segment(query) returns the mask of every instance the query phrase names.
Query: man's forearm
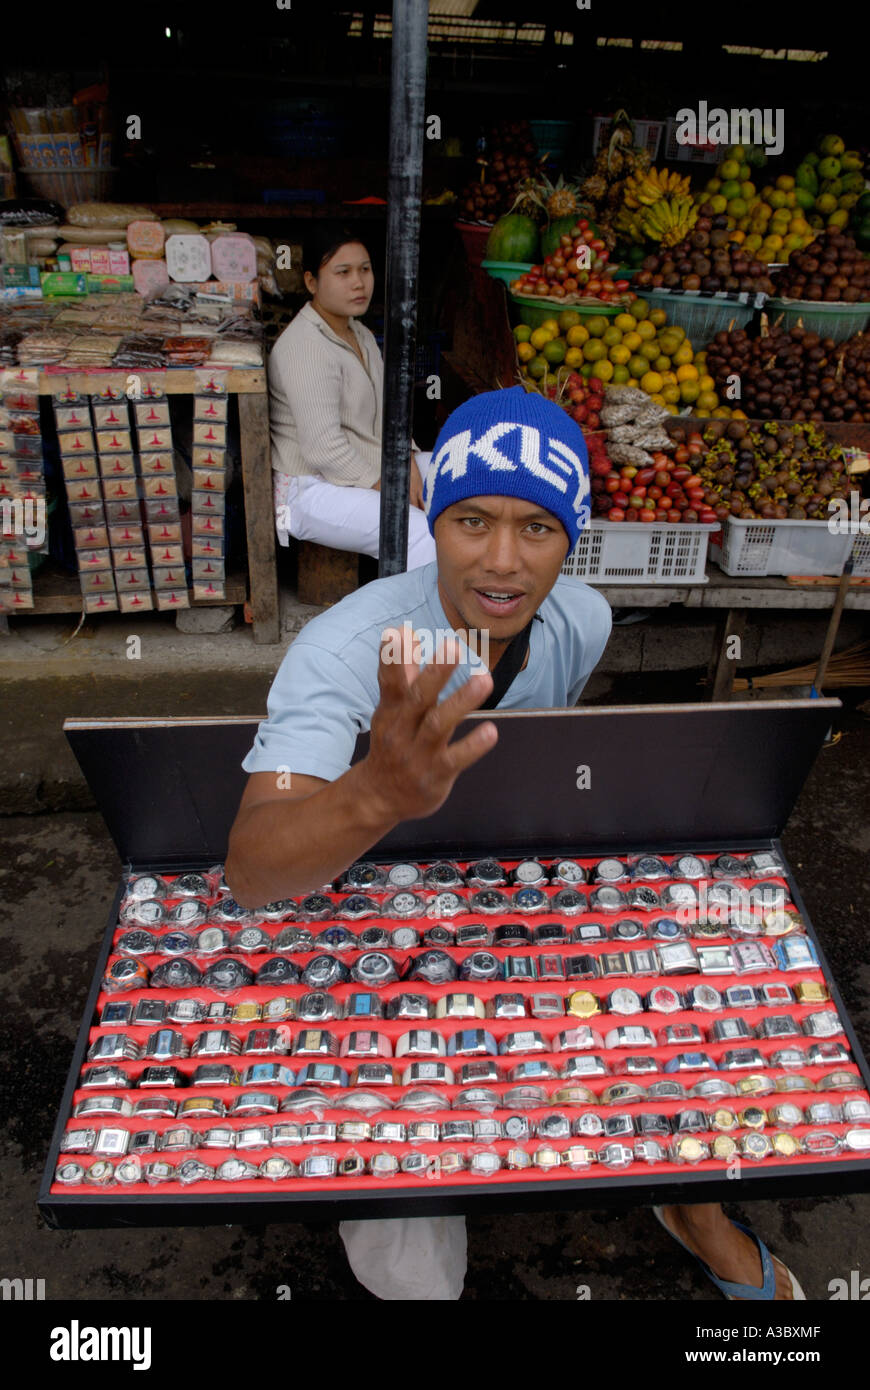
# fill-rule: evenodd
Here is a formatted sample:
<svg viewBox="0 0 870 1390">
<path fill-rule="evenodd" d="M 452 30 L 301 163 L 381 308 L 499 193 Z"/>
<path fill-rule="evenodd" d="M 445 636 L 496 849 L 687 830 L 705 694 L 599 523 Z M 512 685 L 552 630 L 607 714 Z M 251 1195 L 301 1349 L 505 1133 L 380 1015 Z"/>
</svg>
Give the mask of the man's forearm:
<svg viewBox="0 0 870 1390">
<path fill-rule="evenodd" d="M 261 802 L 241 811 L 231 833 L 225 873 L 235 899 L 243 906 L 252 907 L 313 890 L 335 878 L 399 822 L 372 789 L 364 762 L 357 764 L 337 780 L 305 797 Z"/>
</svg>

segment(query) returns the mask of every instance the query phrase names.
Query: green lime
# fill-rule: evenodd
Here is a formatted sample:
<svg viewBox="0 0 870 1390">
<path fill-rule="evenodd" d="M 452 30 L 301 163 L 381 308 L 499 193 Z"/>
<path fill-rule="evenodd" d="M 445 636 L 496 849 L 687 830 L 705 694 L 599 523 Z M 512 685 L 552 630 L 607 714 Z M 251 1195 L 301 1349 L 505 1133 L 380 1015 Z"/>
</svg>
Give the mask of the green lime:
<svg viewBox="0 0 870 1390">
<path fill-rule="evenodd" d="M 532 328 L 527 324 L 518 324 L 513 331 L 516 343 L 528 342 L 531 336 Z"/>
<path fill-rule="evenodd" d="M 628 305 L 628 310 L 633 316 L 638 321 L 645 319 L 649 314 L 650 310 L 649 304 L 642 299 L 638 299 Z"/>
</svg>

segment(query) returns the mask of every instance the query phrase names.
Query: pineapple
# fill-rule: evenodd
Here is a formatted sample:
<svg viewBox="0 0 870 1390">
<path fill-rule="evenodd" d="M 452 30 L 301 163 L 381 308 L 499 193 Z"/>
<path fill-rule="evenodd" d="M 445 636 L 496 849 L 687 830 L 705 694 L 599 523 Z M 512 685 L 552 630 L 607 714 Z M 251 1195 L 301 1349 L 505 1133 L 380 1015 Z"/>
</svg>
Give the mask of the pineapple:
<svg viewBox="0 0 870 1390">
<path fill-rule="evenodd" d="M 545 175 L 540 188 L 540 195 L 550 221 L 569 216 L 577 216 L 579 200 L 579 190 L 576 184 L 567 182 L 561 173 L 555 185 Z"/>
<path fill-rule="evenodd" d="M 586 178 L 581 187 L 582 196 L 592 202 L 599 202 L 607 195 L 608 189 L 608 184 L 606 179 L 598 174 L 593 174 Z"/>
</svg>

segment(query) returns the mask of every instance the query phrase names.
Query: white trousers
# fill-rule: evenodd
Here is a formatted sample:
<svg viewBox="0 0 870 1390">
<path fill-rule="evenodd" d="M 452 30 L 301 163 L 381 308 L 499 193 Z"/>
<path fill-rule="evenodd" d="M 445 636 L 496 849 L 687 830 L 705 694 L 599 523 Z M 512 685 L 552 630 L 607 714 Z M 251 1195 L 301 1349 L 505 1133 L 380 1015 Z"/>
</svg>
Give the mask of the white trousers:
<svg viewBox="0 0 870 1390">
<path fill-rule="evenodd" d="M 467 1265 L 467 1243 L 465 1217 L 415 1218 L 340 1222 L 339 1229 L 351 1268 L 358 1281 L 379 1299 L 393 1301 L 439 1301 L 458 1300 L 462 1292 Z"/>
<path fill-rule="evenodd" d="M 311 477 L 294 478 L 273 470 L 276 527 L 279 543 L 288 545 L 290 536 L 338 549 L 344 549 L 378 558 L 379 550 L 380 492 L 373 489 L 339 486 Z M 425 515 L 419 508 L 409 507 L 408 567 L 409 571 L 433 561 L 436 555 L 435 546 Z M 420 475 L 424 477 L 432 454 L 415 454 Z"/>
</svg>

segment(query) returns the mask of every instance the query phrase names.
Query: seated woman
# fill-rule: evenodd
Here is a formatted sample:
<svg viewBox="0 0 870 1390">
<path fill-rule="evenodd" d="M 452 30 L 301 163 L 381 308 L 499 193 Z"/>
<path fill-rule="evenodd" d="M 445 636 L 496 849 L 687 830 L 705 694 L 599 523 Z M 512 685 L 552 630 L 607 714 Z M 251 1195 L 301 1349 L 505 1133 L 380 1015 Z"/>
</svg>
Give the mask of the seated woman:
<svg viewBox="0 0 870 1390">
<path fill-rule="evenodd" d="M 276 523 L 279 541 L 287 546 L 289 536 L 377 557 L 379 549 L 381 449 L 383 418 L 383 362 L 374 335 L 357 319 L 367 311 L 375 283 L 368 250 L 347 228 L 334 233 L 319 227 L 305 244 L 303 262 L 305 285 L 312 297 L 277 340 L 269 359 L 270 418 Z M 407 568 L 412 569 L 435 560 L 435 548 L 422 507 L 422 465 L 429 461 L 412 454 Z"/>
</svg>

